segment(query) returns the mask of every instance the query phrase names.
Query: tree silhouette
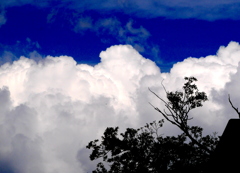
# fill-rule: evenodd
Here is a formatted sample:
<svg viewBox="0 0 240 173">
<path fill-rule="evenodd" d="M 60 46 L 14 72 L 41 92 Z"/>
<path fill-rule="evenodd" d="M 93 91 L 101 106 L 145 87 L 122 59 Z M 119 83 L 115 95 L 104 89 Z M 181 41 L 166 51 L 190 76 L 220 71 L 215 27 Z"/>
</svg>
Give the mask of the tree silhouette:
<svg viewBox="0 0 240 173">
<path fill-rule="evenodd" d="M 237 112 L 239 119 L 240 117 L 240 111 L 239 113 L 238 108 L 234 107 L 231 101 L 230 96 L 229 94 L 228 97 L 229 102 L 234 110 Z"/>
<path fill-rule="evenodd" d="M 195 126 L 191 127 L 188 125 L 188 121 L 194 118 L 190 117 L 189 116 L 189 111 L 193 109 L 199 107 L 203 105 L 202 103 L 208 100 L 207 96 L 205 92 L 199 92 L 198 88 L 194 82 L 198 80 L 194 77 L 185 77 L 186 82 L 183 87 L 183 91 L 179 91 L 171 92 L 166 91 L 165 87 L 163 86 L 165 90 L 166 94 L 168 100 L 166 101 L 157 95 L 156 93 L 149 89 L 152 93 L 164 103 L 168 111 L 163 110 L 163 111 L 158 108 L 154 106 L 150 103 L 154 108 L 156 110 L 162 114 L 166 120 L 167 120 L 181 129 L 186 135 L 186 136 L 190 138 L 190 140 L 200 147 L 205 150 L 210 154 L 212 151 L 208 146 L 202 145 L 200 141 L 194 136 L 194 131 L 199 131 L 203 130 L 199 127 Z"/>
<path fill-rule="evenodd" d="M 97 139 L 90 142 L 86 147 L 93 150 L 90 156 L 91 161 L 102 158 L 102 162 L 99 162 L 94 173 L 128 173 L 147 172 L 151 173 L 168 172 L 170 173 L 193 172 L 197 173 L 204 172 L 210 157 L 210 155 L 215 148 L 219 140 L 219 138 L 215 135 L 209 135 L 203 136 L 202 134 L 203 128 L 196 126 L 189 126 L 187 122 L 193 118 L 188 116 L 191 109 L 202 106 L 202 102 L 206 101 L 208 96 L 203 92 L 199 92 L 196 85 L 193 82 L 198 80 L 193 77 L 185 77 L 186 82 L 183 87 L 183 92 L 178 91 L 174 92 L 167 92 L 164 87 L 167 98 L 167 102 L 156 94 L 156 93 L 149 89 L 157 97 L 165 104 L 167 111 L 159 109 L 151 104 L 157 111 L 161 113 L 166 120 L 179 127 L 183 133 L 177 136 L 167 136 L 159 135 L 158 130 L 163 126 L 164 120 L 156 121 L 147 124 L 143 127 L 138 129 L 127 128 L 125 132 L 118 134 L 118 127 L 108 127 L 103 134 L 101 142 Z"/>
</svg>

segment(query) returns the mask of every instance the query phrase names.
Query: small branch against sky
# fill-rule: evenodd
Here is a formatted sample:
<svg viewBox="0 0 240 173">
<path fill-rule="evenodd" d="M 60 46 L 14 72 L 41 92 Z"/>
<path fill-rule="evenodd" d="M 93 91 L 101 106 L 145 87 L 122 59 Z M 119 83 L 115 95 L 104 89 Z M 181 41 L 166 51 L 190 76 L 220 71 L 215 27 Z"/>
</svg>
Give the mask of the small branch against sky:
<svg viewBox="0 0 240 173">
<path fill-rule="evenodd" d="M 167 95 L 167 102 L 156 94 L 156 93 L 149 89 L 152 94 L 153 94 L 164 103 L 169 112 L 165 111 L 162 111 L 150 103 L 154 108 L 164 116 L 164 118 L 173 124 L 179 127 L 183 133 L 177 136 L 169 136 L 159 135 L 158 130 L 163 126 L 164 120 L 154 121 L 152 123 L 148 123 L 143 127 L 137 129 L 131 128 L 127 128 L 125 132 L 118 134 L 118 127 L 107 127 L 100 140 L 97 139 L 89 142 L 86 148 L 91 150 L 90 159 L 93 160 L 97 160 L 102 159 L 103 162 L 99 162 L 93 172 L 100 173 L 107 173 L 116 172 L 121 173 L 130 172 L 134 173 L 143 172 L 157 173 L 162 172 L 189 172 L 202 173 L 206 171 L 206 167 L 213 151 L 214 151 L 219 140 L 219 138 L 214 135 L 202 135 L 203 128 L 196 126 L 189 126 L 187 122 L 191 119 L 188 114 L 190 110 L 202 106 L 202 102 L 206 101 L 207 97 L 205 93 L 199 91 L 194 83 L 197 79 L 193 77 L 185 77 L 186 82 L 183 87 L 183 92 L 178 91 L 174 92 L 169 92 L 164 89 Z"/>
<path fill-rule="evenodd" d="M 162 110 L 157 107 L 156 107 L 150 103 L 151 106 L 160 113 L 162 114 L 165 119 L 178 127 L 190 138 L 190 140 L 200 147 L 205 149 L 209 154 L 212 152 L 210 149 L 203 145 L 193 136 L 191 132 L 193 128 L 188 125 L 188 121 L 192 119 L 194 117 L 189 117 L 189 112 L 193 109 L 200 107 L 203 105 L 202 103 L 208 100 L 207 96 L 205 92 L 200 92 L 197 87 L 195 83 L 198 80 L 194 77 L 185 77 L 186 82 L 183 87 L 183 91 L 179 91 L 171 92 L 167 91 L 163 84 L 163 87 L 166 94 L 167 100 L 167 101 L 160 97 L 153 91 L 149 88 L 149 91 L 155 95 L 161 102 L 163 102 L 167 110 L 164 109 Z"/>
<path fill-rule="evenodd" d="M 228 98 L 229 102 L 232 107 L 236 112 L 237 113 L 239 118 L 240 118 L 240 111 L 239 113 L 238 108 L 234 107 L 232 103 L 230 98 L 230 94 L 228 94 Z"/>
</svg>

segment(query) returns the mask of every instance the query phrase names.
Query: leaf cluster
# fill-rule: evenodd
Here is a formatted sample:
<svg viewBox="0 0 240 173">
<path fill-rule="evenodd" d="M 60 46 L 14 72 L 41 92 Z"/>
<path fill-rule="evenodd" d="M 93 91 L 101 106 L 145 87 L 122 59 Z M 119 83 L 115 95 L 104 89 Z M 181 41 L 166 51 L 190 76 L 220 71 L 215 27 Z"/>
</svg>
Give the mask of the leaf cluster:
<svg viewBox="0 0 240 173">
<path fill-rule="evenodd" d="M 123 133 L 118 134 L 118 128 L 109 127 L 105 131 L 101 141 L 97 140 L 91 141 L 87 146 L 87 148 L 92 150 L 90 157 L 91 161 L 102 157 L 103 162 L 98 163 L 97 167 L 94 173 L 128 173 L 147 172 L 151 173 L 166 172 L 172 173 L 179 172 L 177 173 L 186 172 L 203 172 L 205 166 L 210 156 L 203 150 L 193 143 L 188 141 L 185 132 L 177 136 L 167 136 L 159 135 L 158 131 L 163 125 L 164 120 L 160 120 L 160 121 L 147 124 L 143 127 L 138 129 L 129 128 Z M 202 128 L 194 127 L 191 132 L 205 144 L 214 148 L 217 144 L 218 138 L 213 136 L 202 137 Z"/>
<path fill-rule="evenodd" d="M 183 87 L 183 91 L 178 91 L 172 92 L 166 91 L 165 87 L 163 86 L 165 90 L 167 99 L 167 101 L 166 101 L 157 95 L 156 93 L 149 89 L 152 93 L 164 103 L 167 110 L 161 110 L 150 103 L 154 108 L 155 109 L 159 112 L 169 121 L 173 124 L 176 125 L 183 130 L 183 129 L 187 127 L 187 121 L 193 119 L 189 117 L 189 113 L 192 109 L 203 106 L 203 102 L 204 102 L 208 100 L 207 96 L 205 92 L 199 92 L 198 88 L 194 82 L 198 80 L 194 77 L 187 77 L 183 78 L 188 82 L 186 82 Z"/>
<path fill-rule="evenodd" d="M 137 129 L 127 128 L 125 132 L 119 134 L 118 127 L 108 127 L 103 134 L 101 141 L 97 140 L 91 141 L 86 147 L 92 150 L 90 157 L 91 160 L 102 158 L 102 162 L 98 163 L 96 170 L 92 171 L 95 173 L 135 173 L 139 172 L 158 173 L 189 173 L 187 172 L 201 173 L 205 171 L 205 167 L 219 140 L 216 134 L 204 136 L 202 134 L 203 128 L 196 126 L 189 126 L 187 122 L 193 118 L 189 117 L 189 113 L 192 109 L 203 106 L 203 102 L 208 100 L 205 92 L 200 92 L 195 84 L 197 79 L 193 77 L 185 77 L 186 82 L 183 86 L 183 91 L 167 92 L 164 86 L 167 100 L 161 98 L 156 93 L 149 89 L 151 92 L 165 104 L 166 110 L 161 110 L 150 103 L 154 108 L 156 110 L 162 114 L 165 119 L 178 127 L 182 130 L 182 134 L 175 136 L 167 136 L 159 135 L 158 130 L 163 126 L 164 120 L 161 120 L 157 122 L 147 123 L 144 127 Z"/>
<path fill-rule="evenodd" d="M 200 92 L 197 87 L 195 83 L 198 80 L 194 77 L 185 77 L 186 83 L 184 83 L 182 91 L 178 91 L 172 92 L 166 91 L 165 87 L 163 86 L 166 93 L 167 100 L 165 100 L 158 96 L 156 93 L 149 89 L 152 93 L 164 103 L 167 110 L 161 110 L 157 107 L 154 106 L 150 103 L 154 108 L 156 110 L 162 114 L 165 119 L 180 128 L 192 142 L 196 144 L 200 147 L 205 150 L 210 154 L 211 154 L 212 150 L 207 146 L 205 146 L 198 140 L 193 136 L 191 132 L 195 128 L 188 125 L 188 121 L 192 119 L 192 117 L 189 117 L 189 113 L 192 109 L 203 106 L 203 102 L 204 102 L 208 100 L 207 96 L 205 92 Z"/>
</svg>

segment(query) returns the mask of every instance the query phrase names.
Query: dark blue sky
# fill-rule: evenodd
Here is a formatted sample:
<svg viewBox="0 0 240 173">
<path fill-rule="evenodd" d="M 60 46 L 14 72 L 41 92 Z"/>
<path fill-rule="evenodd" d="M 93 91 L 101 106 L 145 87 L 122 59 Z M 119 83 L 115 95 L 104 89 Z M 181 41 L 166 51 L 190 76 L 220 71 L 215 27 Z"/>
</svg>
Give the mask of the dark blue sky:
<svg viewBox="0 0 240 173">
<path fill-rule="evenodd" d="M 235 41 L 240 42 L 240 35 L 239 30 L 240 26 L 240 22 L 239 18 L 230 16 L 228 17 L 224 16 L 208 18 L 202 14 L 196 17 L 192 16 L 188 18 L 184 16 L 174 16 L 178 12 L 170 12 L 162 15 L 152 14 L 146 12 L 141 14 L 141 9 L 137 13 L 137 9 L 131 11 L 126 8 L 109 7 L 100 3 L 101 8 L 94 6 L 90 8 L 81 6 L 74 8 L 73 4 L 77 5 L 68 0 L 65 7 L 63 3 L 55 3 L 51 0 L 49 4 L 34 4 L 32 1 L 26 2 L 21 5 L 8 5 L 1 14 L 5 17 L 6 21 L 0 28 L 0 51 L 2 55 L 8 51 L 15 55 L 15 59 L 22 55 L 28 56 L 30 52 L 35 51 L 44 56 L 49 55 L 53 56 L 66 55 L 71 56 L 79 63 L 95 64 L 99 62 L 99 53 L 112 45 L 125 44 L 130 44 L 136 48 L 144 57 L 155 61 L 160 67 L 162 71 L 169 71 L 173 63 L 183 60 L 188 57 L 199 57 L 215 54 L 219 47 L 223 45 L 225 46 L 231 41 Z M 237 8 L 233 13 L 239 10 Z"/>
</svg>

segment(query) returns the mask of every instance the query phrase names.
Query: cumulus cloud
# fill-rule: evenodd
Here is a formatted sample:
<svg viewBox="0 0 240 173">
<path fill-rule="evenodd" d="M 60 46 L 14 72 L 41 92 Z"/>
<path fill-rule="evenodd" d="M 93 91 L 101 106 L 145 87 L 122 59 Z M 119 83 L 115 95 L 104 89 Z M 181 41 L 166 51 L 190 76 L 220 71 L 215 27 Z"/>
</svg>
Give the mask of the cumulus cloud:
<svg viewBox="0 0 240 173">
<path fill-rule="evenodd" d="M 5 169 L 20 173 L 42 172 L 46 173 L 61 172 L 70 172 L 75 173 L 91 171 L 95 167 L 88 158 L 90 153 L 85 147 L 89 141 L 100 137 L 107 126 L 120 126 L 121 131 L 128 127 L 142 127 L 144 123 L 163 118 L 147 103 L 150 102 L 160 108 L 164 107 L 155 96 L 148 91 L 148 86 L 165 99 L 164 89 L 161 84 L 162 81 L 168 91 L 180 90 L 184 82 L 183 76 L 195 76 L 198 80 L 197 84 L 200 90 L 206 92 L 209 98 L 202 108 L 198 108 L 190 115 L 195 117 L 190 123 L 203 126 L 207 134 L 215 131 L 222 132 L 228 120 L 237 116 L 228 103 L 227 98 L 227 93 L 231 94 L 233 103 L 237 105 L 239 101 L 238 93 L 240 66 L 239 68 L 240 54 L 240 44 L 231 41 L 227 47 L 220 47 L 216 55 L 199 58 L 188 58 L 174 65 L 170 73 L 162 73 L 155 63 L 141 56 L 132 46 L 126 45 L 113 46 L 100 53 L 101 62 L 94 66 L 79 64 L 71 57 L 65 56 L 54 57 L 50 56 L 42 57 L 35 52 L 31 55 L 33 58 L 20 57 L 20 59 L 0 66 L 0 161 L 0 165 L 7 165 Z M 167 123 L 160 132 L 169 135 L 179 133 L 178 129 Z"/>
<path fill-rule="evenodd" d="M 210 100 L 205 105 L 205 109 L 199 113 L 197 110 L 193 112 L 195 115 L 199 115 L 197 119 L 201 119 L 205 123 L 215 126 L 216 124 L 220 124 L 226 121 L 230 118 L 237 118 L 230 105 L 228 102 L 228 97 L 226 93 L 231 93 L 230 89 L 226 87 L 231 83 L 233 77 L 238 73 L 238 69 L 240 58 L 239 56 L 240 52 L 240 48 L 239 43 L 234 42 L 230 42 L 227 47 L 221 46 L 218 51 L 216 55 L 211 55 L 206 57 L 196 58 L 188 58 L 183 61 L 178 63 L 174 65 L 170 72 L 171 75 L 176 76 L 189 76 L 189 75 L 197 77 L 199 81 L 201 81 L 198 85 L 200 89 L 206 92 Z M 239 100 L 234 100 L 235 104 L 239 102 Z M 201 115 L 202 114 L 208 115 L 209 117 Z"/>
<path fill-rule="evenodd" d="M 0 159 L 8 163 L 18 172 L 32 172 L 32 169 L 40 167 L 39 172 L 52 172 L 56 171 L 73 172 L 84 172 L 82 163 L 77 160 L 86 160 L 89 158 L 82 158 L 79 151 L 83 149 L 89 141 L 99 136 L 107 126 L 118 126 L 120 121 L 126 126 L 136 126 L 138 121 L 138 113 L 135 102 L 136 92 L 139 85 L 139 81 L 146 75 L 156 74 L 159 70 L 153 62 L 142 57 L 130 46 L 115 46 L 101 53 L 102 62 L 94 67 L 83 64 L 78 64 L 70 57 L 65 56 L 57 57 L 53 57 L 49 56 L 37 62 L 35 60 L 22 57 L 11 64 L 7 63 L 1 66 L 1 92 L 2 96 L 1 115 L 1 142 L 0 156 L 7 156 Z M 126 69 L 123 73 L 122 69 L 123 65 Z M 27 158 L 20 158 L 22 154 Z M 15 144 L 19 141 L 18 145 Z"/>
</svg>

